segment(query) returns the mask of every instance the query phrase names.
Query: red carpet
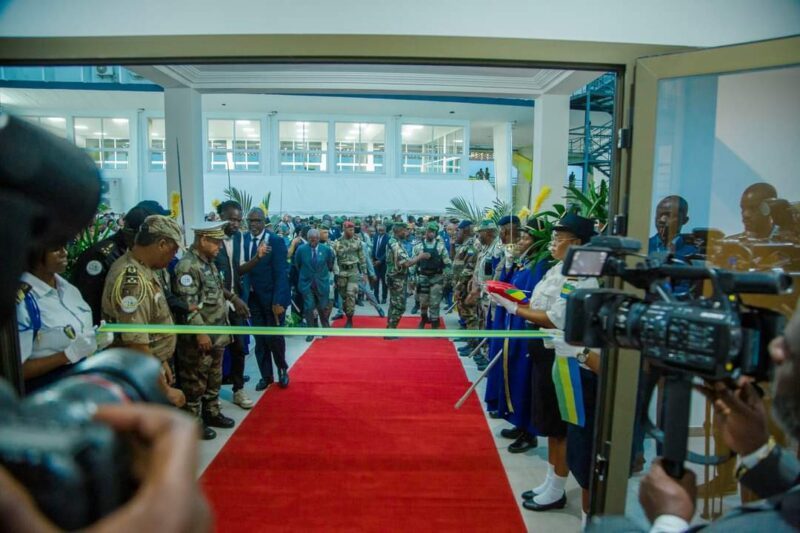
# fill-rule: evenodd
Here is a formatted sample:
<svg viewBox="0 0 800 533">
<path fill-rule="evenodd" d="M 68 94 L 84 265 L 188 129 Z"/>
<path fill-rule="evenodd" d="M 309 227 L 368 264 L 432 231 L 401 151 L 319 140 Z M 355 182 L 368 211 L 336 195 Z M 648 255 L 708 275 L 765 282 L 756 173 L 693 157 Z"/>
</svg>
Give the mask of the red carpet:
<svg viewBox="0 0 800 533">
<path fill-rule="evenodd" d="M 212 505 L 218 531 L 407 531 L 526 531 L 476 395 L 457 411 L 452 407 L 469 385 L 451 342 L 438 339 L 403 339 L 391 341 L 369 338 L 316 340 L 290 371 L 291 383 L 288 389 L 270 388 L 204 473 L 201 481 Z M 356 327 L 383 327 L 385 319 L 356 317 Z M 400 327 L 415 327 L 418 318 L 404 319 Z"/>
</svg>

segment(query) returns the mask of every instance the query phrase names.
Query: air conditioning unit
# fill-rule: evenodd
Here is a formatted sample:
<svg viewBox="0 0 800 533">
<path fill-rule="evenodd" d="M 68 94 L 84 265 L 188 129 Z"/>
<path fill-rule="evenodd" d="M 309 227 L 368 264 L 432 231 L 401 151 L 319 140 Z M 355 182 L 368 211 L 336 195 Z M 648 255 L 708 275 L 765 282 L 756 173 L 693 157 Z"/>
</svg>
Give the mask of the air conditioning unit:
<svg viewBox="0 0 800 533">
<path fill-rule="evenodd" d="M 117 78 L 117 73 L 115 67 L 111 66 L 95 66 L 93 70 L 94 77 L 105 81 Z"/>
<path fill-rule="evenodd" d="M 114 212 L 119 213 L 123 211 L 122 200 L 122 187 L 121 178 L 103 178 L 101 181 L 101 196 L 100 203 L 109 207 Z"/>
</svg>

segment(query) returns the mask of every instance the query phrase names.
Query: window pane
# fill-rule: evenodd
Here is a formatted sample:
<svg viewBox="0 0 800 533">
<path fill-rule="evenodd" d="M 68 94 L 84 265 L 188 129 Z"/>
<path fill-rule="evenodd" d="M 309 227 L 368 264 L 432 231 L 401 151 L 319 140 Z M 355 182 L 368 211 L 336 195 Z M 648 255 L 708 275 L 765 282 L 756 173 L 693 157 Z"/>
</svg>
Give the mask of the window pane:
<svg viewBox="0 0 800 533">
<path fill-rule="evenodd" d="M 39 125 L 50 132 L 61 138 L 66 138 L 67 134 L 66 125 L 66 119 L 63 117 L 41 117 L 39 120 Z"/>
<path fill-rule="evenodd" d="M 335 124 L 336 138 L 337 162 L 336 171 L 341 172 L 374 172 L 383 170 L 382 164 L 375 165 L 375 156 L 382 158 L 385 145 L 385 125 L 377 123 L 348 123 L 343 122 Z"/>
<path fill-rule="evenodd" d="M 234 139 L 234 120 L 208 120 L 208 138 L 209 148 L 216 149 L 225 149 L 231 147 Z"/>
<path fill-rule="evenodd" d="M 441 174 L 460 173 L 461 169 L 461 157 L 464 153 L 464 128 L 459 126 L 435 126 L 411 124 L 404 124 L 401 129 L 401 137 L 403 156 L 403 173 L 437 173 Z"/>
<path fill-rule="evenodd" d="M 165 119 L 161 118 L 148 118 L 148 138 L 150 149 L 164 149 L 165 131 Z"/>
<path fill-rule="evenodd" d="M 282 144 L 284 141 L 303 142 L 314 141 L 320 145 L 325 145 L 328 140 L 328 122 L 285 121 L 279 121 L 279 140 Z"/>
<path fill-rule="evenodd" d="M 235 137 L 237 140 L 256 141 L 260 141 L 261 125 L 259 120 L 235 120 Z"/>
<path fill-rule="evenodd" d="M 103 135 L 102 130 L 102 124 L 101 119 L 93 118 L 74 118 L 74 139 L 77 146 L 82 148 L 93 147 L 99 147 Z"/>
<path fill-rule="evenodd" d="M 102 130 L 105 138 L 110 138 L 124 140 L 128 143 L 129 135 L 129 123 L 128 119 L 122 118 L 104 118 L 102 121 Z"/>
</svg>

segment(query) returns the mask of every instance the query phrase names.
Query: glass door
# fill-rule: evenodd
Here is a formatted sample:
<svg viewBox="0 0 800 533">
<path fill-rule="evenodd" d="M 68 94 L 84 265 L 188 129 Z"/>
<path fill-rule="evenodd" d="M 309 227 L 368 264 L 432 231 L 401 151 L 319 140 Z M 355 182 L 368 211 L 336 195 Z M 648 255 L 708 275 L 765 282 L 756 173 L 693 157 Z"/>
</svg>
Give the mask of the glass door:
<svg viewBox="0 0 800 533">
<path fill-rule="evenodd" d="M 795 294 L 780 296 L 743 296 L 744 303 L 769 309 L 788 317 L 797 305 L 800 270 L 800 57 L 800 38 L 796 37 L 719 48 L 643 58 L 636 61 L 630 169 L 622 192 L 623 204 L 629 206 L 628 236 L 641 241 L 643 254 L 670 252 L 681 261 L 744 272 L 781 269 L 795 279 Z M 599 465 L 594 476 L 593 511 L 598 514 L 624 514 L 644 527 L 648 523 L 638 503 L 638 485 L 661 448 L 635 428 L 633 404 L 644 405 L 656 420 L 658 397 L 648 408 L 634 384 L 651 371 L 647 362 L 642 363 L 638 352 L 624 351 L 609 356 L 605 369 L 596 444 Z M 687 466 L 695 470 L 699 482 L 696 520 L 712 520 L 723 512 L 754 497 L 736 484 L 734 459 L 720 466 Z M 706 455 L 728 453 L 721 439 L 716 439 L 713 411 L 700 394 L 692 395 L 688 449 Z M 708 286 L 687 287 L 687 298 L 708 294 Z M 775 427 L 776 440 L 786 439 Z"/>
</svg>

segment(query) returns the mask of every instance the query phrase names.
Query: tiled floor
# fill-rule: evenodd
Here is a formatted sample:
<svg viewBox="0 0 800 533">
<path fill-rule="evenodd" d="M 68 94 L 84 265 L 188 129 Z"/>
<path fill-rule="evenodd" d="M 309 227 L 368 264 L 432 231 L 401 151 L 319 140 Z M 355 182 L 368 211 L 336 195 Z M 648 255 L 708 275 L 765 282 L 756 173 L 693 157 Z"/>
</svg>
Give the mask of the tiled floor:
<svg viewBox="0 0 800 533">
<path fill-rule="evenodd" d="M 539 439 L 539 447 L 522 454 L 511 454 L 506 449 L 510 441 L 500 437 L 500 430 L 511 426 L 503 420 L 490 419 L 487 414 L 487 425 L 493 436 L 513 493 L 518 495 L 541 482 L 546 474 L 546 439 Z M 566 486 L 568 504 L 565 509 L 539 513 L 528 511 L 522 507 L 520 497 L 517 501 L 528 531 L 537 532 L 575 532 L 580 530 L 581 518 L 581 490 L 571 475 Z M 218 435 L 215 440 L 200 442 L 200 474 L 206 468 L 236 429 L 216 429 Z M 628 489 L 628 516 L 646 528 L 647 522 L 638 504 L 637 494 L 641 473 L 631 479 Z M 310 344 L 306 342 L 304 336 L 286 337 L 287 359 L 290 366 L 301 357 Z M 232 404 L 232 393 L 229 386 L 224 386 L 221 394 L 224 413 L 236 420 L 237 426 L 249 413 Z M 245 387 L 248 394 L 257 403 L 263 394 L 253 391 L 259 377 L 254 357 L 248 356 L 245 373 L 252 377 Z M 475 379 L 479 374 L 472 359 L 460 358 L 470 380 Z M 449 329 L 457 328 L 457 316 L 453 312 L 444 318 Z M 653 442 L 648 439 L 646 447 L 646 456 L 649 461 L 652 457 L 654 450 Z M 357 308 L 357 314 L 374 314 L 374 309 L 366 306 Z M 481 384 L 476 390 L 482 400 L 485 386 Z M 698 480 L 702 480 L 702 469 L 698 470 Z M 481 490 L 479 486 L 469 490 Z M 727 501 L 728 507 L 735 502 Z"/>
</svg>

